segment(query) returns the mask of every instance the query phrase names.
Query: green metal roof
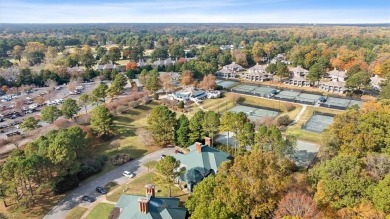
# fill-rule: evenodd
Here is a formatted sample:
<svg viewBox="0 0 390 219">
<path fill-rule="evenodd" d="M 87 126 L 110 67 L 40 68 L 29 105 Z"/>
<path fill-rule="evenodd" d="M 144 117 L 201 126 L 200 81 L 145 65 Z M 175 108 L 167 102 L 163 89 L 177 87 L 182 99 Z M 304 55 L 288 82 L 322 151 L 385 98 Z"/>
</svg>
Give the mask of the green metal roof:
<svg viewBox="0 0 390 219">
<path fill-rule="evenodd" d="M 199 154 L 195 149 L 195 145 L 193 145 L 189 147 L 190 151 L 186 154 L 178 154 L 174 155 L 175 158 L 180 161 L 182 165 L 186 166 L 187 171 L 188 170 L 201 168 L 200 170 L 204 169 L 209 171 L 212 170 L 216 173 L 218 169 L 218 168 L 222 163 L 223 162 L 229 160 L 230 156 L 230 154 L 218 150 L 214 148 L 210 147 L 206 145 L 202 145 L 201 151 Z"/>
<path fill-rule="evenodd" d="M 145 198 L 145 196 L 126 195 L 122 195 L 117 203 L 116 207 L 121 208 L 121 212 L 118 219 L 179 219 L 186 218 L 187 210 L 181 207 L 178 207 L 180 200 L 177 198 L 166 198 L 150 197 L 148 204 L 148 213 L 144 214 L 139 211 L 138 202 L 138 198 Z"/>
</svg>

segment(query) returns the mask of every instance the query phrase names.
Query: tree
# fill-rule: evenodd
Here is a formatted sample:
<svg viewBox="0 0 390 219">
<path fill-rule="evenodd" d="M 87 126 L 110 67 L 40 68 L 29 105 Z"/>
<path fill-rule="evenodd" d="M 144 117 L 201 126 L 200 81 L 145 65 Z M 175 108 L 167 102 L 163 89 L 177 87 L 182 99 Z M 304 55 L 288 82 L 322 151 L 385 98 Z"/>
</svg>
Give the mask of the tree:
<svg viewBox="0 0 390 219">
<path fill-rule="evenodd" d="M 183 147 L 187 147 L 190 145 L 189 138 L 189 131 L 190 133 L 189 125 L 189 121 L 187 117 L 183 114 L 182 114 L 177 121 L 176 129 L 175 134 L 175 141 L 178 146 Z"/>
<path fill-rule="evenodd" d="M 174 82 L 173 81 L 172 77 L 170 73 L 162 73 L 159 75 L 159 79 L 161 83 L 161 85 L 164 91 L 169 92 L 173 90 L 175 86 Z"/>
<path fill-rule="evenodd" d="M 354 74 L 346 80 L 346 87 L 353 89 L 359 89 L 366 88 L 370 83 L 370 77 L 368 73 L 363 71 L 361 71 L 359 72 Z"/>
<path fill-rule="evenodd" d="M 308 78 L 312 83 L 320 81 L 325 72 L 324 68 L 321 63 L 316 63 L 310 67 L 309 71 Z"/>
<path fill-rule="evenodd" d="M 74 115 L 78 113 L 79 109 L 79 105 L 78 107 L 76 100 L 69 98 L 65 100 L 61 107 L 61 112 L 65 117 L 66 118 L 73 118 Z"/>
<path fill-rule="evenodd" d="M 114 130 L 113 125 L 112 127 L 113 123 L 112 115 L 108 109 L 104 106 L 103 105 L 99 105 L 94 109 L 92 110 L 91 115 L 91 122 L 90 120 L 91 125 L 91 129 L 98 135 L 108 135 L 112 134 Z"/>
<path fill-rule="evenodd" d="M 114 79 L 111 85 L 107 91 L 107 94 L 112 97 L 116 95 L 119 95 L 123 90 L 127 83 L 127 80 L 125 76 L 121 73 L 122 74 L 117 74 Z"/>
<path fill-rule="evenodd" d="M 176 115 L 175 113 L 171 111 L 165 106 L 159 106 L 155 108 L 154 108 L 149 116 L 147 121 L 148 125 L 148 130 L 150 130 L 152 134 L 154 140 L 157 146 L 162 147 L 164 147 L 174 142 L 175 133 Z"/>
<path fill-rule="evenodd" d="M 24 49 L 22 46 L 18 45 L 16 45 L 13 50 L 12 53 L 12 57 L 13 55 L 14 59 L 18 60 L 20 62 L 22 55 L 22 53 Z"/>
<path fill-rule="evenodd" d="M 205 76 L 201 82 L 200 81 L 199 87 L 206 90 L 213 90 L 215 88 L 216 84 L 215 82 L 216 78 L 214 75 L 210 74 L 209 74 Z"/>
<path fill-rule="evenodd" d="M 233 162 L 226 162 L 219 167 L 218 172 L 215 177 L 211 176 L 198 183 L 189 199 L 185 204 L 192 216 L 202 218 L 268 218 L 272 217 L 273 212 L 276 207 L 277 203 L 289 180 L 288 176 L 292 171 L 285 166 L 286 160 L 280 160 L 275 156 L 269 153 L 254 152 L 248 155 L 236 156 Z"/>
<path fill-rule="evenodd" d="M 169 48 L 169 50 L 170 56 L 175 57 L 173 58 L 177 59 L 181 57 L 184 57 L 185 53 L 184 51 L 184 47 L 181 45 L 176 43 L 172 45 Z"/>
<path fill-rule="evenodd" d="M 157 48 L 152 52 L 151 56 L 153 60 L 161 59 L 165 59 L 168 58 L 168 49 L 165 47 L 160 47 L 162 48 Z"/>
<path fill-rule="evenodd" d="M 367 188 L 370 188 L 371 182 L 369 178 L 363 174 L 361 163 L 358 158 L 350 156 L 343 156 L 341 155 L 318 165 L 309 171 L 309 179 L 316 188 L 316 192 L 314 196 L 314 199 L 319 206 L 329 206 L 337 210 L 346 207 L 353 207 L 365 199 L 367 199 L 369 195 Z"/>
<path fill-rule="evenodd" d="M 194 115 L 190 120 L 189 126 L 190 132 L 189 137 L 190 135 L 190 142 L 194 142 L 199 141 L 203 138 L 204 132 L 203 134 L 203 129 L 202 124 L 203 126 L 204 117 L 205 113 L 202 111 L 197 111 Z"/>
<path fill-rule="evenodd" d="M 108 59 L 114 63 L 121 58 L 121 50 L 117 47 L 113 47 L 109 48 L 109 49 L 107 53 Z"/>
<path fill-rule="evenodd" d="M 252 53 L 253 59 L 257 64 L 261 62 L 263 57 L 263 50 L 262 46 L 260 42 L 256 41 L 253 46 L 252 49 Z"/>
<path fill-rule="evenodd" d="M 274 44 L 271 42 L 268 43 L 264 45 L 264 49 L 267 54 L 268 62 L 270 62 L 270 58 L 271 54 L 274 49 Z"/>
<path fill-rule="evenodd" d="M 296 218 L 300 218 L 307 219 L 316 218 L 319 212 L 313 199 L 307 194 L 301 191 L 290 191 L 279 201 L 278 206 L 275 212 L 275 218 L 279 219 L 287 217 Z"/>
<path fill-rule="evenodd" d="M 171 197 L 171 185 L 175 182 L 176 178 L 180 176 L 185 170 L 185 168 L 183 167 L 179 169 L 180 165 L 180 161 L 171 156 L 166 156 L 159 161 L 156 167 L 156 170 L 159 175 L 156 176 L 153 180 L 157 181 L 160 184 L 167 186 L 167 187 L 169 191 L 169 197 Z"/>
<path fill-rule="evenodd" d="M 275 64 L 271 63 L 270 65 L 269 63 L 265 69 L 265 71 L 272 74 L 276 74 L 277 72 L 277 64 Z"/>
<path fill-rule="evenodd" d="M 288 68 L 286 64 L 281 62 L 278 62 L 276 65 L 276 75 L 282 78 L 285 78 L 289 76 L 289 72 Z"/>
<path fill-rule="evenodd" d="M 108 86 L 104 83 L 100 83 L 92 92 L 92 99 L 100 100 L 104 100 L 102 101 L 105 102 L 105 97 L 107 96 L 107 92 Z"/>
<path fill-rule="evenodd" d="M 136 62 L 128 62 L 126 65 L 126 71 L 130 70 L 133 69 L 131 70 L 136 70 L 138 67 Z"/>
<path fill-rule="evenodd" d="M 192 85 L 194 80 L 193 77 L 192 72 L 190 71 L 183 71 L 181 75 L 181 85 L 184 86 L 188 86 Z"/>
<path fill-rule="evenodd" d="M 47 106 L 41 110 L 41 119 L 44 121 L 51 123 L 55 120 L 61 116 L 61 111 L 55 106 Z"/>
<path fill-rule="evenodd" d="M 95 51 L 97 52 L 96 57 L 97 61 L 98 60 L 104 56 L 106 55 L 107 51 L 108 50 L 104 47 L 100 47 Z"/>
<path fill-rule="evenodd" d="M 373 192 L 373 201 L 376 208 L 388 214 L 390 213 L 390 174 L 387 174 L 385 178 L 382 180 L 374 187 Z"/>
<path fill-rule="evenodd" d="M 219 131 L 220 122 L 220 118 L 218 114 L 216 112 L 212 111 L 206 111 L 208 112 L 204 113 L 202 125 L 202 129 L 204 134 L 206 137 L 210 137 L 212 140 L 212 144 L 214 141 L 214 137 Z M 209 145 L 212 146 L 214 145 Z"/>
<path fill-rule="evenodd" d="M 29 117 L 27 118 L 20 124 L 20 128 L 21 128 L 26 131 L 27 130 L 31 130 L 35 129 L 38 125 L 38 121 L 33 117 Z"/>
<path fill-rule="evenodd" d="M 161 87 L 161 84 L 159 78 L 158 72 L 155 70 L 153 70 L 149 72 L 147 76 L 146 83 L 144 85 L 145 89 L 152 92 L 152 93 L 156 93 Z"/>
<path fill-rule="evenodd" d="M 89 102 L 89 98 L 88 94 L 84 93 L 80 96 L 79 101 L 79 106 L 84 106 L 85 112 L 86 115 L 87 113 L 87 103 Z"/>
<path fill-rule="evenodd" d="M 81 50 L 80 59 L 81 63 L 87 68 L 89 68 L 95 63 L 95 59 L 92 53 L 92 52 L 91 48 L 87 45 L 84 45 Z"/>
<path fill-rule="evenodd" d="M 390 155 L 385 154 L 374 153 L 367 155 L 365 158 L 365 169 L 369 176 L 376 182 L 383 179 L 386 175 L 390 173 Z"/>
</svg>

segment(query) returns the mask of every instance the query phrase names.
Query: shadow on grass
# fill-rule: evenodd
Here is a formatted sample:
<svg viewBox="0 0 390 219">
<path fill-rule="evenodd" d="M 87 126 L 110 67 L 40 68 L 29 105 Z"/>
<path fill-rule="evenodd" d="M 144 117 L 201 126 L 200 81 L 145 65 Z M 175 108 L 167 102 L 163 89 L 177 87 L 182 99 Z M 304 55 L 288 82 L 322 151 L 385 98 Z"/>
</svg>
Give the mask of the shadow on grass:
<svg viewBox="0 0 390 219">
<path fill-rule="evenodd" d="M 104 184 L 104 188 L 108 191 L 107 192 L 113 191 L 112 190 L 118 186 L 118 183 L 114 182 L 110 182 L 105 185 Z"/>
</svg>

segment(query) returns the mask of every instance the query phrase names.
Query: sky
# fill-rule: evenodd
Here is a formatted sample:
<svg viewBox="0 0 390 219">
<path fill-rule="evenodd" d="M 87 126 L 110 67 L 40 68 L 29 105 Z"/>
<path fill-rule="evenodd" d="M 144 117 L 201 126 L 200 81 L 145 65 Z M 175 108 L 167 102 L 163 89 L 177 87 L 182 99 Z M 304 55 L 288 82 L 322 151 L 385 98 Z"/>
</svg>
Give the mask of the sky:
<svg viewBox="0 0 390 219">
<path fill-rule="evenodd" d="M 313 24 L 328 23 L 333 24 L 390 23 L 390 0 L 0 0 L 0 23 L 306 23 Z"/>
</svg>

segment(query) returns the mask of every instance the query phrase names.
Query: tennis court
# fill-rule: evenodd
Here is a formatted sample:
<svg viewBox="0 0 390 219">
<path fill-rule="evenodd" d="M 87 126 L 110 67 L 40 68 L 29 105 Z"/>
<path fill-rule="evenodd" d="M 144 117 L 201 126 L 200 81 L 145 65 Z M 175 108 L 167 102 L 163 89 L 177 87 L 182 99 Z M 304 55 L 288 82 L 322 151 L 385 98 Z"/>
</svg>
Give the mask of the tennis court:
<svg viewBox="0 0 390 219">
<path fill-rule="evenodd" d="M 238 82 L 230 81 L 217 80 L 216 83 L 224 88 L 230 88 L 238 84 Z"/>
<path fill-rule="evenodd" d="M 232 90 L 244 93 L 251 93 L 251 91 L 253 91 L 256 87 L 257 86 L 246 85 L 242 84 L 237 86 L 236 86 L 232 88 Z"/>
<path fill-rule="evenodd" d="M 276 89 L 268 87 L 256 87 L 255 89 L 251 91 L 254 94 L 264 97 L 268 97 L 268 95 L 275 91 L 276 91 Z"/>
<path fill-rule="evenodd" d="M 282 91 L 273 97 L 276 99 L 283 100 L 293 102 L 295 99 L 300 93 L 301 92 L 291 91 Z"/>
<path fill-rule="evenodd" d="M 311 117 L 306 123 L 302 125 L 302 129 L 309 131 L 318 133 L 322 133 L 333 121 L 334 117 L 334 115 L 329 115 L 331 114 L 326 115 L 322 114 L 314 113 Z"/>
<path fill-rule="evenodd" d="M 356 100 L 351 100 L 349 104 L 349 107 L 354 105 L 358 105 L 360 108 L 362 104 L 362 101 Z"/>
<path fill-rule="evenodd" d="M 304 93 L 300 93 L 297 97 L 296 95 L 295 102 L 300 103 L 315 105 L 318 100 L 321 96 L 319 95 Z"/>
<path fill-rule="evenodd" d="M 277 116 L 278 116 L 279 112 L 277 111 L 266 109 L 248 106 L 238 105 L 229 110 L 232 112 L 244 112 L 248 117 L 251 121 L 256 121 L 269 117 L 273 118 Z"/>
<path fill-rule="evenodd" d="M 320 105 L 323 106 L 331 108 L 344 110 L 349 106 L 351 101 L 350 99 L 346 99 L 333 97 L 328 97 L 326 101 Z"/>
</svg>

